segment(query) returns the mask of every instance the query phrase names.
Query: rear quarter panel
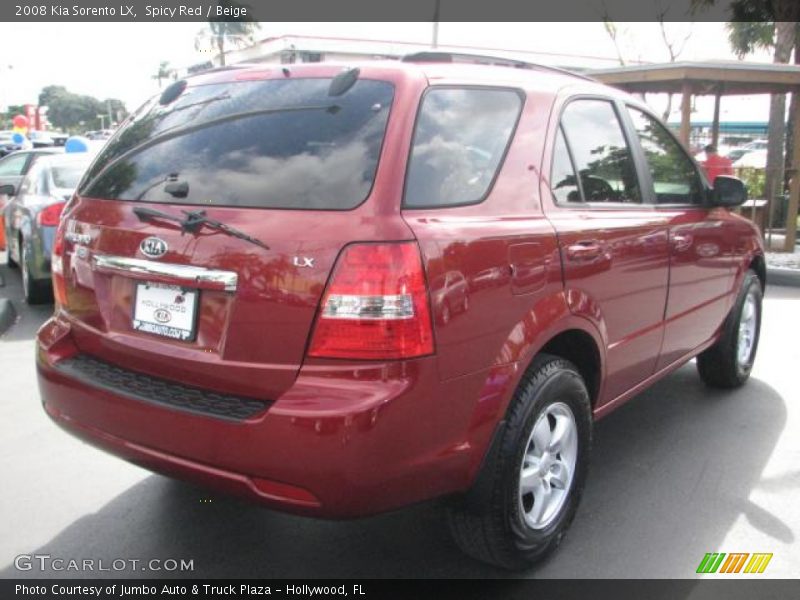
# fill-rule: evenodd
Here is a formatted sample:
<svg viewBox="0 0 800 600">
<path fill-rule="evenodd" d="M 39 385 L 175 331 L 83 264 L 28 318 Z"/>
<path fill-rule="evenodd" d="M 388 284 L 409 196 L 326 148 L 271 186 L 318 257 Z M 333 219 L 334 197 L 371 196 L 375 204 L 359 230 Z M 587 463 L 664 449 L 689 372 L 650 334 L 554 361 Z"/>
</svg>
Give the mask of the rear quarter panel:
<svg viewBox="0 0 800 600">
<path fill-rule="evenodd" d="M 542 214 L 537 188 L 540 141 L 545 131 L 551 99 L 548 95 L 529 92 L 514 137 L 495 183 L 484 201 L 470 206 L 404 210 L 403 215 L 419 242 L 429 282 L 442 278 L 449 272 L 459 273 L 467 283 L 469 306 L 462 314 L 454 314 L 449 323 L 435 323 L 435 329 L 440 375 L 444 380 L 519 360 L 521 339 L 515 342 L 515 329 L 535 312 L 537 301 L 559 293 L 561 286 L 561 274 L 557 243 L 552 226 Z M 434 296 L 433 314 L 440 313 Z"/>
</svg>

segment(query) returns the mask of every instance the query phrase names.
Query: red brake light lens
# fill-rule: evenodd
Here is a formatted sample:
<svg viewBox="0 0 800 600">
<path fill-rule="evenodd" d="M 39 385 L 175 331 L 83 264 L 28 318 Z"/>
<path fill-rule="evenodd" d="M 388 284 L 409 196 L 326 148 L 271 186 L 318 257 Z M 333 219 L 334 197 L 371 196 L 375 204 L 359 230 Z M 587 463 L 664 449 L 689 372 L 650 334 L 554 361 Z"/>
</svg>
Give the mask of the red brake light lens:
<svg viewBox="0 0 800 600">
<path fill-rule="evenodd" d="M 37 223 L 41 226 L 58 226 L 59 224 L 61 215 L 66 204 L 66 202 L 60 202 L 48 206 L 38 213 L 37 218 Z"/>
<path fill-rule="evenodd" d="M 56 231 L 53 247 L 51 261 L 51 273 L 52 279 L 54 300 L 57 308 L 67 306 L 66 283 L 63 272 L 63 261 L 65 237 L 65 227 L 64 222 L 60 222 Z"/>
<path fill-rule="evenodd" d="M 396 359 L 417 357 L 433 353 L 433 337 L 427 289 L 418 247 L 414 242 L 382 244 L 356 244 L 347 247 L 337 261 L 331 280 L 325 293 L 309 351 L 310 356 L 319 357 L 361 359 Z"/>
</svg>

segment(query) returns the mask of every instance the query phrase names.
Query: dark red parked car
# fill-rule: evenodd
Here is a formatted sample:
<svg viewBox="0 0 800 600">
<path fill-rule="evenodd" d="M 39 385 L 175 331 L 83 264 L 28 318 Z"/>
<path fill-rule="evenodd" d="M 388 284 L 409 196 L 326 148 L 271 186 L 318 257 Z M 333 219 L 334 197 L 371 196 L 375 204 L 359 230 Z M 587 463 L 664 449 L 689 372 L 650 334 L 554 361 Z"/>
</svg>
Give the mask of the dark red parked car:
<svg viewBox="0 0 800 600">
<path fill-rule="evenodd" d="M 746 198 L 742 182 L 720 176 L 714 189 L 675 138 L 640 100 L 594 82 L 542 66 L 461 64 L 450 55 L 427 55 L 394 62 L 229 68 L 177 82 L 136 112 L 106 144 L 65 210 L 52 257 L 56 312 L 38 333 L 37 363 L 44 408 L 56 422 L 82 439 L 145 467 L 300 514 L 352 518 L 447 495 L 451 528 L 459 545 L 472 556 L 510 569 L 528 566 L 555 548 L 573 517 L 586 477 L 593 422 L 695 356 L 702 380 L 714 387 L 735 387 L 747 380 L 756 353 L 765 276 L 762 241 L 752 224 L 727 210 Z"/>
</svg>

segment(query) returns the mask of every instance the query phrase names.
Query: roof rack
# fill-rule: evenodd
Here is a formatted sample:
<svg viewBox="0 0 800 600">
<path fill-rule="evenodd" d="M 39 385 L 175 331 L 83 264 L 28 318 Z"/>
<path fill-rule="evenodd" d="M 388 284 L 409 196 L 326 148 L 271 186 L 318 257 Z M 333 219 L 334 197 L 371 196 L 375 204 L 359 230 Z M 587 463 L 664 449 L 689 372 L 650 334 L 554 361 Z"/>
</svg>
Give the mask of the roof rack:
<svg viewBox="0 0 800 600">
<path fill-rule="evenodd" d="M 402 56 L 400 60 L 404 62 L 434 62 L 479 64 L 510 67 L 522 69 L 543 70 L 577 77 L 589 81 L 597 81 L 591 77 L 562 68 L 528 62 L 512 58 L 489 55 L 466 53 L 457 53 L 434 51 L 423 51 Z"/>
</svg>

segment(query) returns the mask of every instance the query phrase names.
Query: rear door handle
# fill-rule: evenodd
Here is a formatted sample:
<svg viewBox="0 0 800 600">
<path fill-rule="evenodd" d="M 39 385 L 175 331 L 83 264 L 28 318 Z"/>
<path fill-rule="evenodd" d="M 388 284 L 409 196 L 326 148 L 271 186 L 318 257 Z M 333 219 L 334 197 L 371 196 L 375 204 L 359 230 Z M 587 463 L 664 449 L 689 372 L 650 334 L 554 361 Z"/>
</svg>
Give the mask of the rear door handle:
<svg viewBox="0 0 800 600">
<path fill-rule="evenodd" d="M 574 261 L 584 261 L 593 260 L 601 256 L 603 249 L 599 242 L 593 241 L 582 241 L 570 245 L 566 249 L 567 258 Z"/>
</svg>

